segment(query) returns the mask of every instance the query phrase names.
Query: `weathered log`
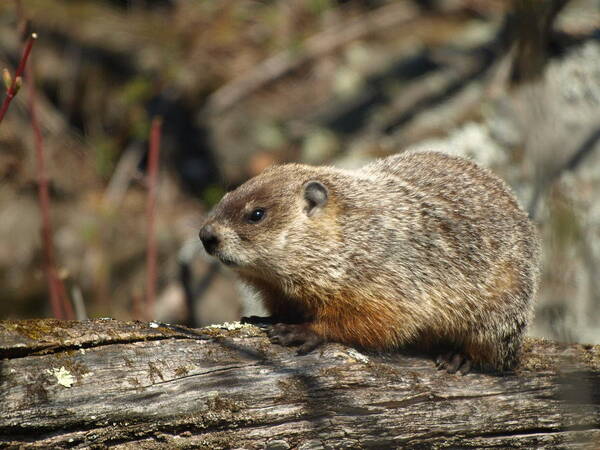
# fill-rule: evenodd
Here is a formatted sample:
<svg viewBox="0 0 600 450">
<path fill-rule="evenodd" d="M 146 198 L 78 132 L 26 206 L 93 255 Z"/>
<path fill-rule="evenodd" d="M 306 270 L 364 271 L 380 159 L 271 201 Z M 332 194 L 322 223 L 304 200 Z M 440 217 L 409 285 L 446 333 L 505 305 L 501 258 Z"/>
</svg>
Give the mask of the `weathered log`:
<svg viewBox="0 0 600 450">
<path fill-rule="evenodd" d="M 195 330 L 152 323 L 99 320 L 76 322 L 35 320 L 0 322 L 0 447 L 77 448 L 101 447 L 134 448 L 292 448 L 497 447 L 523 447 L 598 448 L 600 444 L 600 346 L 564 345 L 533 339 L 526 341 L 522 364 L 516 373 L 500 375 L 477 373 L 461 376 L 437 371 L 429 357 L 407 354 L 367 355 L 341 345 L 328 344 L 307 355 L 297 356 L 292 349 L 270 344 L 262 330 L 250 325 Z"/>
</svg>

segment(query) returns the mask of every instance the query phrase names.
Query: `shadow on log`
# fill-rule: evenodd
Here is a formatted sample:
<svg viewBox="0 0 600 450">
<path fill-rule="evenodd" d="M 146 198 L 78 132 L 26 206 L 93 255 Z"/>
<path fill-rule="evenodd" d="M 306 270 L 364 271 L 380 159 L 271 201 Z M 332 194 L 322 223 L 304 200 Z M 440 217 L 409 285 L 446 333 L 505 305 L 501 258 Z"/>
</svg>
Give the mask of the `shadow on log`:
<svg viewBox="0 0 600 450">
<path fill-rule="evenodd" d="M 430 359 L 406 354 L 366 355 L 341 345 L 329 344 L 306 356 L 296 356 L 292 349 L 271 345 L 261 330 L 251 325 L 194 329 L 150 323 L 103 320 L 63 322 L 52 320 L 0 321 L 0 447 L 79 448 L 114 446 L 118 448 L 262 448 L 279 449 L 431 447 L 525 447 L 596 448 L 600 447 L 600 346 L 566 345 L 531 339 L 526 341 L 522 364 L 517 373 L 501 376 L 478 373 L 461 376 L 438 372 Z"/>
</svg>

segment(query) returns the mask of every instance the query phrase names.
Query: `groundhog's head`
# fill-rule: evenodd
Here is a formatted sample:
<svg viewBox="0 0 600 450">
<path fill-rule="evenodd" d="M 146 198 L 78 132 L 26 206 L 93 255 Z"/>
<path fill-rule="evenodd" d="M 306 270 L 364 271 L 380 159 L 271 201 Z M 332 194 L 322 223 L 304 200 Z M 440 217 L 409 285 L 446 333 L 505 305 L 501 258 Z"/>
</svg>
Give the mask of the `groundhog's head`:
<svg viewBox="0 0 600 450">
<path fill-rule="evenodd" d="M 270 168 L 223 197 L 210 214 L 199 232 L 199 236 L 207 252 L 225 264 L 239 271 L 254 273 L 267 272 L 286 258 L 290 257 L 290 246 L 306 245 L 306 233 L 310 234 L 310 230 L 324 215 L 327 209 L 330 193 L 324 182 L 314 179 L 315 173 L 304 166 L 292 164 Z"/>
</svg>

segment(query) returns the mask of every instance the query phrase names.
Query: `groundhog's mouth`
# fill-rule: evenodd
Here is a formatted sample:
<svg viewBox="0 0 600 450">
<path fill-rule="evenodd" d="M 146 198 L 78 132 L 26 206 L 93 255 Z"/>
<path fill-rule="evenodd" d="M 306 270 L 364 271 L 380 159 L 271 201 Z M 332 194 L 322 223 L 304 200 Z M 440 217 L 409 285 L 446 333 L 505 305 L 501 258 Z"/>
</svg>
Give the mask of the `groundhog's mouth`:
<svg viewBox="0 0 600 450">
<path fill-rule="evenodd" d="M 221 262 L 227 266 L 237 266 L 238 264 L 237 262 L 225 256 L 221 255 L 216 255 Z"/>
</svg>

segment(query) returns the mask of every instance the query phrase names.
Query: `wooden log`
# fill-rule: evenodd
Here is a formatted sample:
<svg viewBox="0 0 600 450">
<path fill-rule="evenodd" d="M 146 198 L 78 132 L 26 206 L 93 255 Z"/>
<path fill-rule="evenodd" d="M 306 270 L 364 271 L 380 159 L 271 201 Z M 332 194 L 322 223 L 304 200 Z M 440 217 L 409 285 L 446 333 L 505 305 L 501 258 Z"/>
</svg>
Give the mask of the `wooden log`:
<svg viewBox="0 0 600 450">
<path fill-rule="evenodd" d="M 110 445 L 119 448 L 260 448 L 279 449 L 433 447 L 521 447 L 600 448 L 600 346 L 566 345 L 531 339 L 526 341 L 521 368 L 516 373 L 501 375 L 478 373 L 461 376 L 437 371 L 429 357 L 402 353 L 378 355 L 365 354 L 339 344 L 328 344 L 305 356 L 297 356 L 293 349 L 270 344 L 262 330 L 250 325 L 195 330 L 161 324 L 107 320 L 75 321 L 36 320 L 0 322 L 0 448 L 102 448 Z"/>
</svg>

